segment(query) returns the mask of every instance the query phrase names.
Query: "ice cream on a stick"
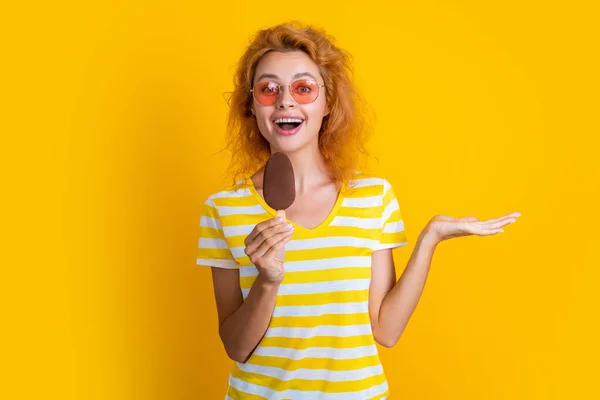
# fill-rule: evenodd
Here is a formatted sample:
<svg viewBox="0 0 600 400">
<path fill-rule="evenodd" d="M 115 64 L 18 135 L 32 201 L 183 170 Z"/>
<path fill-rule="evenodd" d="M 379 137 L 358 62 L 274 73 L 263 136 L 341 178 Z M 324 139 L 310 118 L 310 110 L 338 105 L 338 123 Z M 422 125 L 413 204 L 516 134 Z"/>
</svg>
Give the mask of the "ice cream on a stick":
<svg viewBox="0 0 600 400">
<path fill-rule="evenodd" d="M 278 216 L 285 218 L 285 209 L 289 208 L 293 203 L 295 199 L 295 184 L 293 168 L 290 160 L 284 153 L 276 152 L 270 156 L 264 169 L 263 184 L 263 194 L 265 202 L 276 211 Z"/>
<path fill-rule="evenodd" d="M 284 153 L 278 152 L 271 155 L 266 164 L 264 169 L 263 184 L 263 195 L 266 203 L 277 212 L 277 216 L 286 219 L 285 210 L 291 206 L 295 199 L 295 182 L 293 168 L 290 160 Z M 285 256 L 285 250 L 282 249 L 276 253 L 275 258 L 283 264 Z"/>
</svg>

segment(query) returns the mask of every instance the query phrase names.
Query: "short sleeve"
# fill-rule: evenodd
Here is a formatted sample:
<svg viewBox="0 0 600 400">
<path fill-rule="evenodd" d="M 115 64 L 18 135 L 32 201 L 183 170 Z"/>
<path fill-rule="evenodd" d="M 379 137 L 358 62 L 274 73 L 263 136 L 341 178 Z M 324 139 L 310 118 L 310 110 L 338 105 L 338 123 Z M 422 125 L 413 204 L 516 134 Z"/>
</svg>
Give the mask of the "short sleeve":
<svg viewBox="0 0 600 400">
<path fill-rule="evenodd" d="M 209 197 L 203 206 L 200 221 L 197 260 L 196 264 L 199 265 L 230 269 L 238 269 L 239 265 L 234 259 L 226 241 L 217 209 L 211 197 Z"/>
<path fill-rule="evenodd" d="M 377 250 L 400 247 L 408 244 L 408 240 L 405 229 L 400 207 L 393 188 L 385 178 L 383 181 L 382 206 L 381 223 L 382 229 Z"/>
</svg>

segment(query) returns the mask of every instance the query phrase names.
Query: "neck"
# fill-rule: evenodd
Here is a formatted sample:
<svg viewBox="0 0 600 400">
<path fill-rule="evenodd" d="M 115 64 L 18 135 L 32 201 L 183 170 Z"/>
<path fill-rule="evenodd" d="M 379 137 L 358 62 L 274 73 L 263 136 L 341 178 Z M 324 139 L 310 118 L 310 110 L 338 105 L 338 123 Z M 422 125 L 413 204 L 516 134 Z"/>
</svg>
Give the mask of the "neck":
<svg viewBox="0 0 600 400">
<path fill-rule="evenodd" d="M 318 143 L 314 141 L 314 145 L 304 147 L 293 152 L 285 153 L 290 160 L 294 171 L 296 194 L 301 195 L 312 190 L 311 188 L 332 182 L 333 179 L 323 155 L 318 147 Z M 272 153 L 279 151 L 272 148 Z"/>
</svg>

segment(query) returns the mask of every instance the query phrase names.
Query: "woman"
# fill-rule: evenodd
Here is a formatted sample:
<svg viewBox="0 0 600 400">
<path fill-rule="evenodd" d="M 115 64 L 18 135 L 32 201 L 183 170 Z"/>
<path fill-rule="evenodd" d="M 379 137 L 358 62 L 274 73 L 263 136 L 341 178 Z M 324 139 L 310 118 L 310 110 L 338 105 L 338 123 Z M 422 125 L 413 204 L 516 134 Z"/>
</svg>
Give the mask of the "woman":
<svg viewBox="0 0 600 400">
<path fill-rule="evenodd" d="M 424 286 L 435 246 L 444 239 L 475 234 L 483 236 L 501 232 L 503 226 L 516 220 L 518 212 L 483 222 L 474 217 L 454 218 L 443 215 L 435 216 L 421 232 L 405 271 L 397 283 L 391 249 L 408 243 L 395 191 L 387 180 L 357 169 L 367 132 L 362 104 L 349 76 L 351 72 L 347 53 L 333 45 L 329 37 L 314 28 L 283 24 L 259 32 L 241 59 L 232 96 L 228 128 L 233 171 L 244 176 L 231 186 L 210 196 L 203 207 L 197 264 L 211 267 L 219 319 L 219 333 L 227 353 L 236 363 L 229 380 L 226 399 L 384 399 L 390 394 L 375 343 L 391 348 L 398 340 L 416 306 Z M 297 199 L 286 211 L 287 221 L 278 221 L 276 211 L 264 202 L 262 190 L 264 165 L 269 156 L 276 152 L 286 153 L 293 166 Z M 281 263 L 275 257 L 283 253 L 285 262 Z"/>
</svg>

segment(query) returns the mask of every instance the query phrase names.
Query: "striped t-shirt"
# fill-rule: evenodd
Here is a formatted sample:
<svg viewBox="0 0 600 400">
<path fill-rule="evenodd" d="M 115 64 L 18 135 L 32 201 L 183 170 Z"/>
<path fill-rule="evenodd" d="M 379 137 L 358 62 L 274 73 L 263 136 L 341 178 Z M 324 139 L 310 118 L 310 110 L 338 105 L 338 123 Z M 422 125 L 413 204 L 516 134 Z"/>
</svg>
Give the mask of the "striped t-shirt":
<svg viewBox="0 0 600 400">
<path fill-rule="evenodd" d="M 290 241 L 285 246 L 284 278 L 280 285 L 273 314 L 266 333 L 246 363 L 236 362 L 230 376 L 226 399 L 325 399 L 346 400 L 385 399 L 388 395 L 388 385 L 373 337 L 368 308 L 368 292 L 371 274 L 371 255 L 376 250 L 407 245 L 407 238 L 398 202 L 393 189 L 386 179 L 358 172 L 346 191 L 340 193 L 330 214 L 320 225 L 310 230 L 291 222 L 295 229 Z M 228 188 L 209 196 L 202 209 L 197 264 L 207 266 L 239 270 L 242 295 L 246 299 L 258 272 L 245 253 L 244 239 L 258 223 L 276 216 L 276 211 L 267 205 L 254 186 L 249 176 Z"/>
</svg>

